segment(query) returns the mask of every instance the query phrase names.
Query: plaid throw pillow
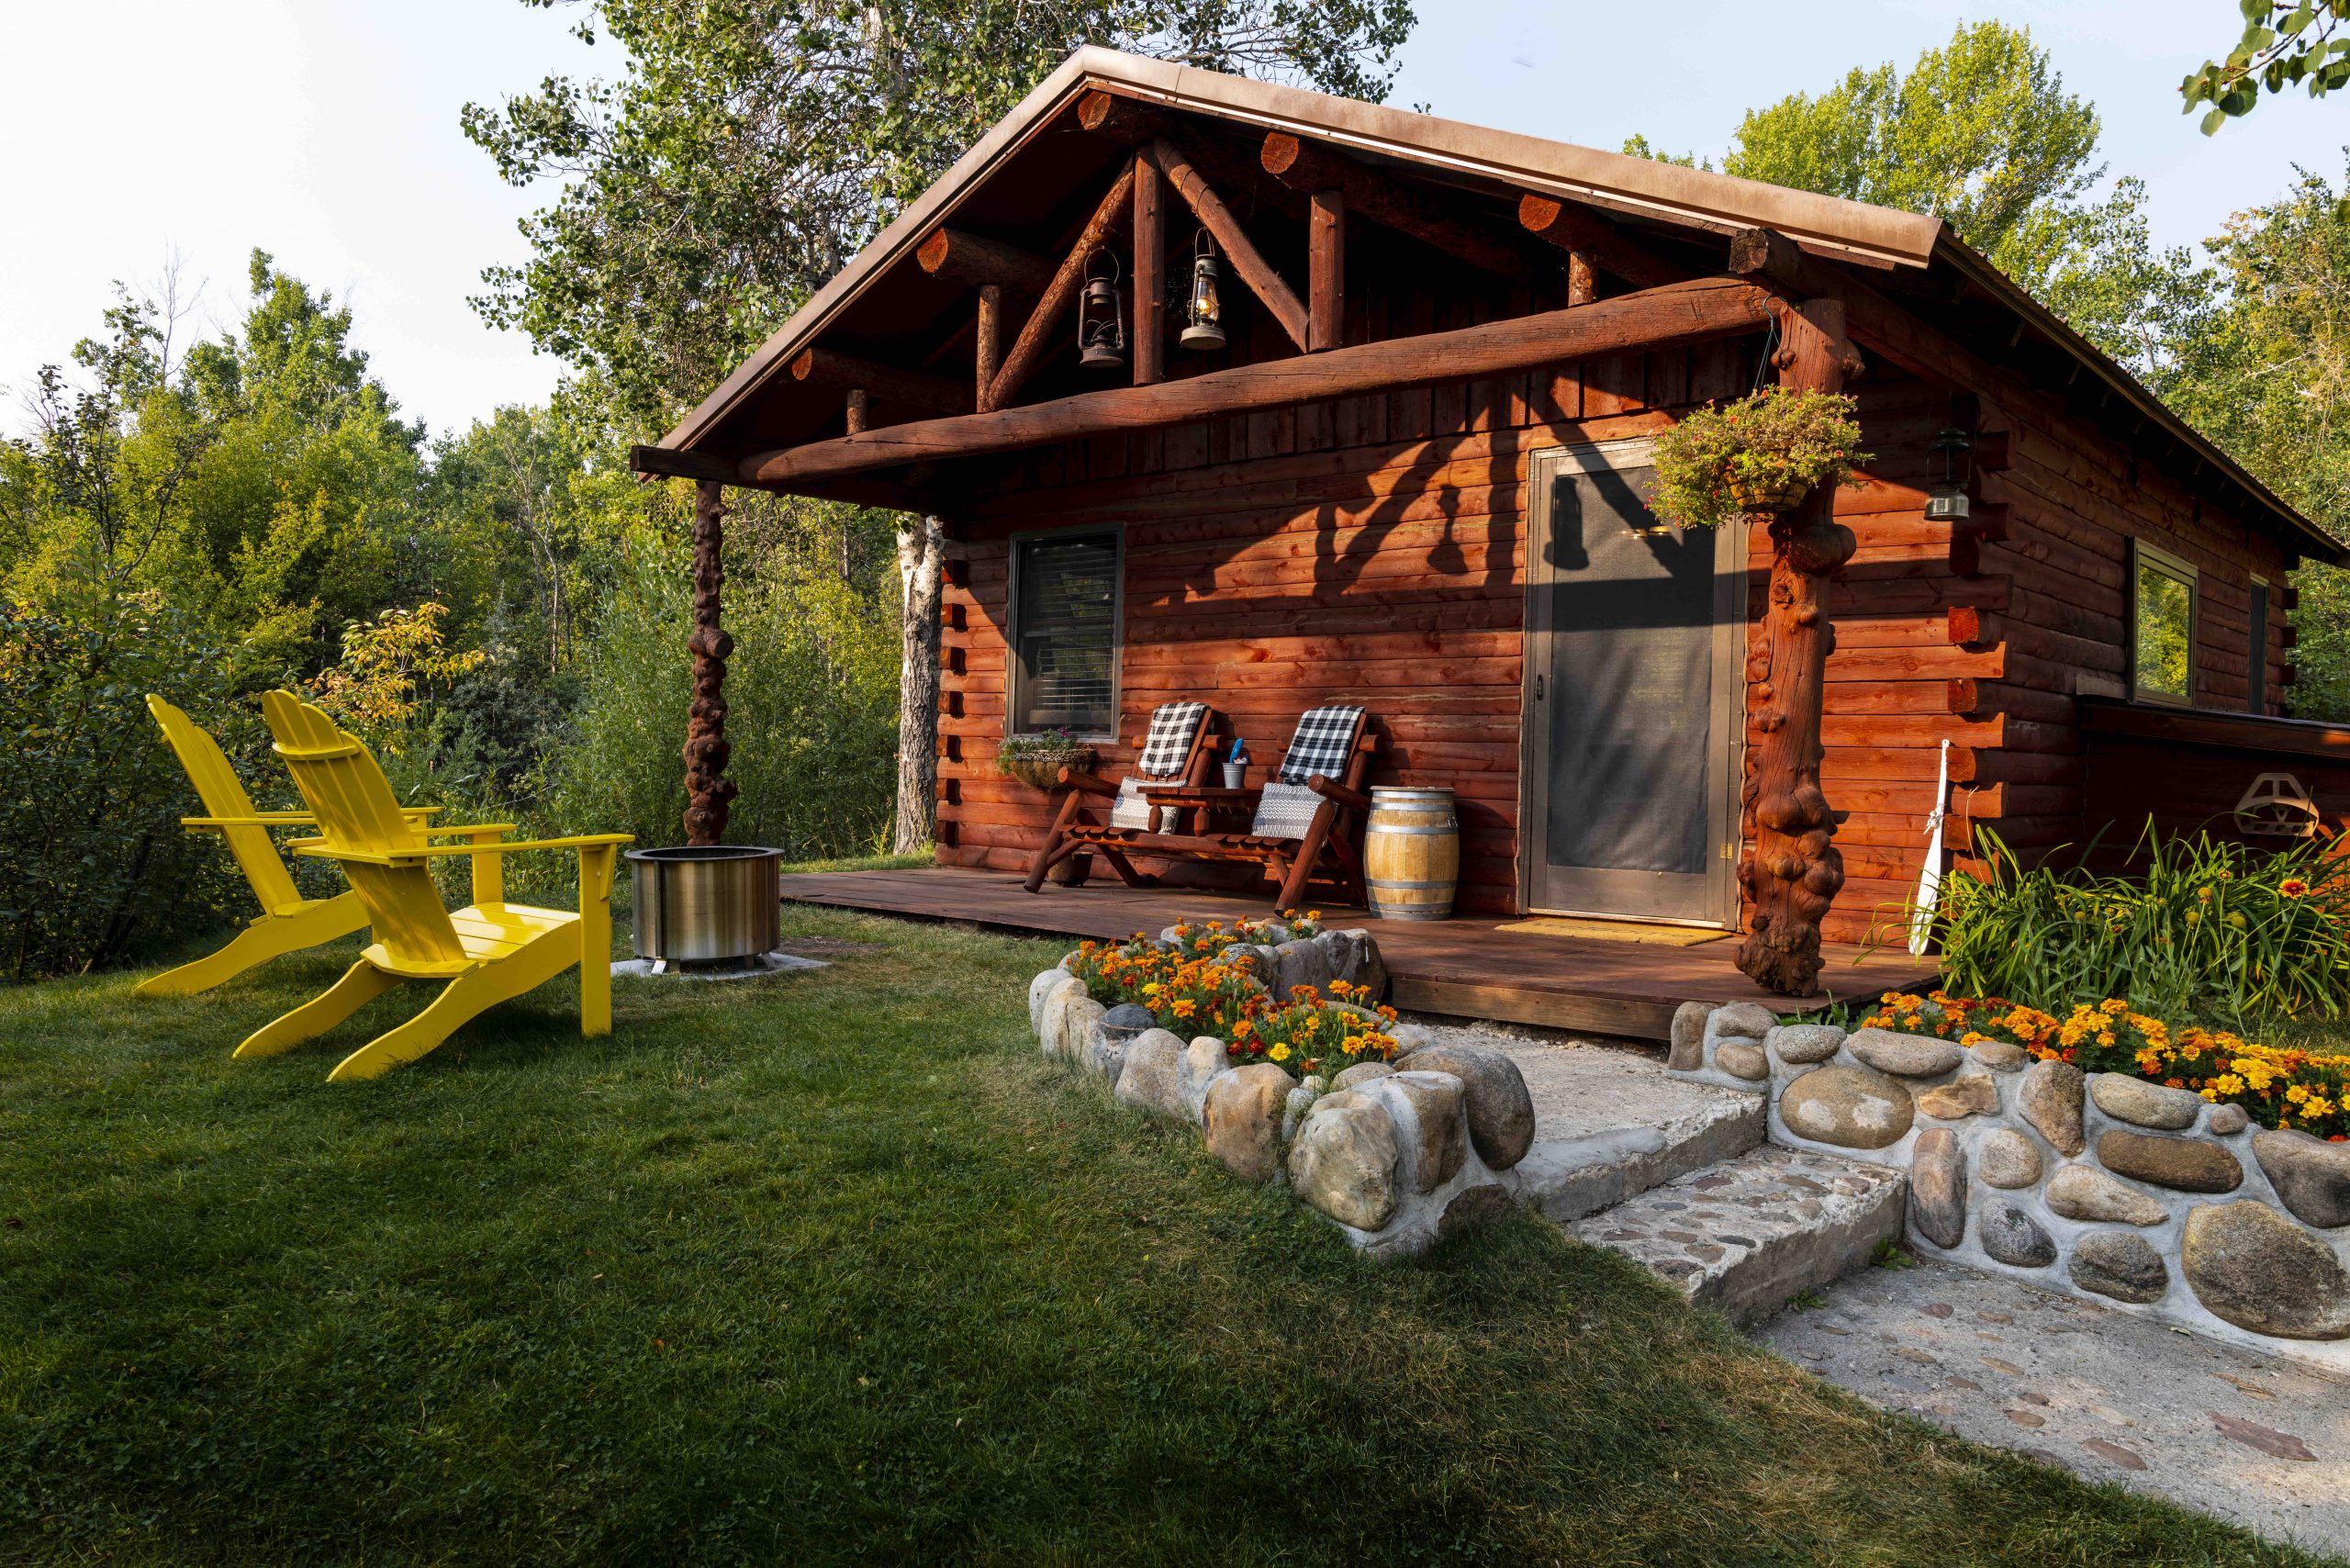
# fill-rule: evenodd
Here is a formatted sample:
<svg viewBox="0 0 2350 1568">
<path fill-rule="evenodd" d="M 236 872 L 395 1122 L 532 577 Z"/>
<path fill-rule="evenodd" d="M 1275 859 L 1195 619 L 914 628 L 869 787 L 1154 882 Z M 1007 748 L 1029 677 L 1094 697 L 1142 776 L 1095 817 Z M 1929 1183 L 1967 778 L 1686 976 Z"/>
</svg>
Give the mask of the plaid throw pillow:
<svg viewBox="0 0 2350 1568">
<path fill-rule="evenodd" d="M 1153 780 L 1166 780 L 1180 776 L 1209 710 L 1203 701 L 1178 701 L 1159 705 L 1153 712 L 1146 739 L 1134 770 L 1136 774 Z"/>
<path fill-rule="evenodd" d="M 1333 704 L 1310 709 L 1301 718 L 1276 778 L 1281 781 L 1303 786 L 1313 774 L 1342 778 L 1365 711 L 1361 705 Z"/>
</svg>

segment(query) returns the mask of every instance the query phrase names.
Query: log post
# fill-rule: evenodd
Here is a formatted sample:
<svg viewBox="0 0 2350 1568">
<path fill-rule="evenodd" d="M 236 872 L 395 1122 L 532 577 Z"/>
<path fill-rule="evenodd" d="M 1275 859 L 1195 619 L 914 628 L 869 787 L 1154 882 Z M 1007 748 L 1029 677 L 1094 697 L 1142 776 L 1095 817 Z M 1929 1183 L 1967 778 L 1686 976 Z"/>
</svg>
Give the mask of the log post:
<svg viewBox="0 0 2350 1568">
<path fill-rule="evenodd" d="M 1309 197 L 1309 295 L 1308 351 L 1317 353 L 1341 347 L 1343 341 L 1345 252 L 1345 209 L 1343 195 L 1337 189 L 1314 191 Z"/>
<path fill-rule="evenodd" d="M 732 749 L 724 735 L 726 708 L 722 690 L 733 640 L 722 627 L 723 486 L 705 479 L 697 483 L 692 536 L 693 630 L 687 644 L 693 656 L 693 692 L 683 754 L 688 802 L 682 820 L 688 846 L 711 846 L 722 842 L 737 785 L 723 776 Z"/>
<path fill-rule="evenodd" d="M 853 435 L 861 433 L 870 428 L 870 406 L 869 394 L 862 387 L 852 387 L 845 393 L 845 425 L 846 433 Z"/>
<path fill-rule="evenodd" d="M 892 848 L 898 854 L 916 853 L 932 843 L 935 831 L 942 616 L 946 535 L 942 519 L 932 514 L 909 521 L 898 532 L 896 543 L 902 594 L 901 706 Z"/>
<path fill-rule="evenodd" d="M 1571 250 L 1568 253 L 1568 303 L 1571 307 L 1588 304 L 1597 298 L 1596 270 L 1589 252 Z"/>
<path fill-rule="evenodd" d="M 1753 906 L 1750 932 L 1736 954 L 1737 968 L 1766 991 L 1796 997 L 1812 993 L 1821 964 L 1819 924 L 1843 883 L 1843 863 L 1832 842 L 1836 823 L 1819 782 L 1826 662 L 1835 644 L 1826 606 L 1828 581 L 1855 552 L 1854 535 L 1833 518 L 1837 487 L 1825 485 L 1769 524 L 1773 560 L 1760 646 L 1751 653 L 1747 668 L 1752 724 L 1763 737 L 1749 752 L 1740 803 L 1755 847 L 1740 864 L 1739 881 Z M 1817 299 L 1780 309 L 1781 346 L 1775 356 L 1783 388 L 1835 392 L 1862 364 L 1844 334 L 1844 309 L 1839 300 Z"/>
<path fill-rule="evenodd" d="M 1001 367 L 1002 351 L 1002 286 L 990 284 L 981 286 L 977 299 L 975 327 L 976 407 L 985 408 L 994 379 Z"/>
<path fill-rule="evenodd" d="M 1140 386 L 1164 380 L 1166 293 L 1164 275 L 1165 242 L 1160 176 L 1156 163 L 1142 158 L 1134 164 L 1132 238 L 1132 382 Z"/>
</svg>

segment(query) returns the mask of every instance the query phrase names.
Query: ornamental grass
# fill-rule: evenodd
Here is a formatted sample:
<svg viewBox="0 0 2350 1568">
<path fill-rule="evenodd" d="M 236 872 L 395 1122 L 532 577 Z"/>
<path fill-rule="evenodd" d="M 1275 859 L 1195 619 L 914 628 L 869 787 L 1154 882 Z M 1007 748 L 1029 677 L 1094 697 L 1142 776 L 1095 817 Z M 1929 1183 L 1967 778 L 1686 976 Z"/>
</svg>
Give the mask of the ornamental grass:
<svg viewBox="0 0 2350 1568">
<path fill-rule="evenodd" d="M 1071 967 L 1092 998 L 1109 1007 L 1129 1002 L 1145 1008 L 1156 1025 L 1186 1038 L 1210 1035 L 1225 1042 L 1227 1056 L 1237 1065 L 1268 1060 L 1301 1076 L 1334 1074 L 1360 1062 L 1390 1060 L 1398 1044 L 1382 1027 L 1397 1019 L 1392 1006 L 1373 1005 L 1370 988 L 1334 980 L 1326 989 L 1294 985 L 1284 1001 L 1274 998 L 1234 948 L 1265 935 L 1265 923 L 1240 923 L 1229 931 L 1216 921 L 1203 926 L 1176 925 L 1169 943 L 1155 943 L 1139 932 L 1122 946 L 1080 942 Z M 1281 921 L 1292 937 L 1320 934 L 1316 913 Z"/>
<path fill-rule="evenodd" d="M 2350 1057 L 2261 1045 L 2232 1032 L 2169 1025 L 2114 997 L 2076 1004 L 2065 1017 L 1994 997 L 1970 999 L 1938 991 L 1926 995 L 1884 992 L 1878 1009 L 1862 1017 L 1862 1025 L 1954 1040 L 1966 1047 L 1995 1040 L 2019 1046 L 2038 1059 L 2069 1061 L 2086 1071 L 2127 1073 L 2199 1093 L 2209 1102 L 2240 1105 L 2255 1122 L 2273 1128 L 2301 1130 L 2336 1142 L 2350 1141 Z"/>
</svg>

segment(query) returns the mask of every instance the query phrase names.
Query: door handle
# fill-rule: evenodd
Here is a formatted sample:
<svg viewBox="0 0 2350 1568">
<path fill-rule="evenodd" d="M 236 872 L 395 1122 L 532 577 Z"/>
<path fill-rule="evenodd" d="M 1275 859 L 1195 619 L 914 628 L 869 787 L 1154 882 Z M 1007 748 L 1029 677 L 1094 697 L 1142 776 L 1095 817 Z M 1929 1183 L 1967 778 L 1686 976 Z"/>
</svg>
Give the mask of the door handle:
<svg viewBox="0 0 2350 1568">
<path fill-rule="evenodd" d="M 1545 683 L 1545 678 L 1543 675 L 1538 674 L 1534 683 L 1534 699 L 1538 701 L 1544 700 Z"/>
</svg>

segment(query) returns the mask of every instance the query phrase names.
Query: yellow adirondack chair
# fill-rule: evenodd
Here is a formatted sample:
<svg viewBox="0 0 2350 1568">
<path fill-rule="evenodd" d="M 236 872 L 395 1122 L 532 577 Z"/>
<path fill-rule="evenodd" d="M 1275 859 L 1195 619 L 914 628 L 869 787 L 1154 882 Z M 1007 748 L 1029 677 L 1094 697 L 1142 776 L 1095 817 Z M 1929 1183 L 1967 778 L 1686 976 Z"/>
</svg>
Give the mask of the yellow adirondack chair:
<svg viewBox="0 0 2350 1568">
<path fill-rule="evenodd" d="M 273 1055 L 329 1031 L 370 1000 L 408 980 L 447 980 L 446 988 L 421 1013 L 353 1051 L 329 1074 L 331 1081 L 372 1077 L 427 1054 L 472 1016 L 579 966 L 583 1036 L 610 1032 L 610 892 L 618 847 L 633 835 L 613 833 L 540 841 L 500 842 L 512 824 L 480 824 L 428 833 L 401 812 L 379 765 L 361 743 L 288 691 L 264 693 L 264 715 L 281 755 L 322 831 L 319 838 L 294 841 L 296 854 L 330 858 L 341 868 L 372 921 L 376 939 L 334 987 L 244 1039 L 234 1053 L 240 1058 Z M 565 847 L 578 854 L 580 891 L 578 913 L 507 903 L 503 892 L 503 855 Z M 472 857 L 474 903 L 453 913 L 444 907 L 431 874 L 431 858 L 453 855 Z M 463 838 L 464 844 L 433 845 L 431 838 Z"/>
<path fill-rule="evenodd" d="M 184 711 L 152 693 L 145 700 L 165 739 L 180 761 L 207 814 L 180 820 L 191 834 L 218 834 L 241 868 L 262 911 L 223 949 L 149 979 L 134 989 L 139 995 L 192 994 L 208 990 L 271 958 L 341 937 L 368 925 L 368 914 L 357 895 L 350 890 L 328 899 L 306 899 L 299 894 L 269 833 L 271 826 L 310 826 L 316 819 L 308 812 L 258 812 L 218 744 Z M 439 808 L 401 808 L 409 818 L 420 820 Z"/>
</svg>

